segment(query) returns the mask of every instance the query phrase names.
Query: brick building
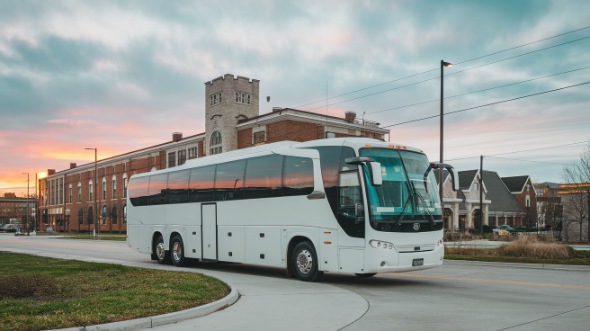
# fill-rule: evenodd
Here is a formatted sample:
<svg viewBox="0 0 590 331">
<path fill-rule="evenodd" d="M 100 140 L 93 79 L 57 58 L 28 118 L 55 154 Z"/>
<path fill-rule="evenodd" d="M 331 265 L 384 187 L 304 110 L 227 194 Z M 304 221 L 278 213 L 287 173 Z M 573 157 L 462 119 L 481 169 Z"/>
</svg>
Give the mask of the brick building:
<svg viewBox="0 0 590 331">
<path fill-rule="evenodd" d="M 187 137 L 175 131 L 170 141 L 127 153 L 98 160 L 81 166 L 71 163 L 69 169 L 57 172 L 49 168 L 47 177 L 39 180 L 39 206 L 41 218 L 38 227 L 42 231 L 51 226 L 57 231 L 91 232 L 96 230 L 104 232 L 126 232 L 126 201 L 128 180 L 134 174 L 173 167 L 184 164 L 186 160 L 262 144 L 286 140 L 301 141 L 338 137 L 362 136 L 384 140 L 390 131 L 379 127 L 379 123 L 356 119 L 355 113 L 348 112 L 341 118 L 287 108 L 273 108 L 273 112 L 259 115 L 259 80 L 227 74 L 205 83 L 205 132 Z"/>
</svg>

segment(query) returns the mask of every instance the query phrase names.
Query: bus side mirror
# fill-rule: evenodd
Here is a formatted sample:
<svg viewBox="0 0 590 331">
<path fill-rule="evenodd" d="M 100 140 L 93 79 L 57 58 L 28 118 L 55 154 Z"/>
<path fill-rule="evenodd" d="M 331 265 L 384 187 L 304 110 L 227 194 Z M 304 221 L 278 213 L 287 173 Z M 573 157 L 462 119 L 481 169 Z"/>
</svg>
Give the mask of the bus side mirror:
<svg viewBox="0 0 590 331">
<path fill-rule="evenodd" d="M 383 181 L 381 169 L 381 164 L 377 162 L 371 157 L 352 157 L 350 158 L 346 158 L 345 161 L 347 164 L 356 165 L 366 164 L 368 168 L 371 179 L 373 186 L 381 186 Z"/>
<path fill-rule="evenodd" d="M 455 170 L 451 165 L 443 163 L 436 163 L 434 162 L 429 165 L 424 175 L 425 182 L 429 172 L 433 169 L 437 169 L 442 172 L 445 168 L 448 171 L 451 177 L 453 190 L 456 191 L 459 189 L 459 180 L 458 176 L 455 171 Z M 442 183 L 438 184 L 442 186 Z"/>
<path fill-rule="evenodd" d="M 369 162 L 368 164 L 372 181 L 373 186 L 381 186 L 383 182 L 382 174 L 381 169 L 381 164 L 377 162 Z"/>
</svg>

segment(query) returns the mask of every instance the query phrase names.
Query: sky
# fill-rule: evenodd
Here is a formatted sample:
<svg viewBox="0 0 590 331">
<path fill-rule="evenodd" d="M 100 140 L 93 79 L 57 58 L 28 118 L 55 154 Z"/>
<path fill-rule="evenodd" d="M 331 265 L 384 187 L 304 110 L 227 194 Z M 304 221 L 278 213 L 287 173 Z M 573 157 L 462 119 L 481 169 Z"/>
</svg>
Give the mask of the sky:
<svg viewBox="0 0 590 331">
<path fill-rule="evenodd" d="M 84 148 L 96 147 L 100 159 L 170 141 L 173 131 L 187 136 L 204 132 L 205 82 L 228 73 L 260 80 L 260 114 L 269 113 L 273 107 L 287 107 L 342 117 L 346 111 L 356 112 L 358 118 L 375 121 L 390 130 L 390 141 L 423 149 L 432 161 L 439 160 L 440 92 L 440 60 L 454 64 L 444 70 L 444 159 L 459 171 L 478 169 L 483 154 L 483 169 L 507 176 L 530 175 L 534 182 L 562 182 L 563 167 L 578 159 L 590 143 L 590 0 L 396 1 L 301 0 L 293 1 L 22 1 L 0 0 L 0 188 L 22 187 L 48 169 L 65 170 L 71 162 L 79 165 L 93 162 L 95 153 Z"/>
</svg>

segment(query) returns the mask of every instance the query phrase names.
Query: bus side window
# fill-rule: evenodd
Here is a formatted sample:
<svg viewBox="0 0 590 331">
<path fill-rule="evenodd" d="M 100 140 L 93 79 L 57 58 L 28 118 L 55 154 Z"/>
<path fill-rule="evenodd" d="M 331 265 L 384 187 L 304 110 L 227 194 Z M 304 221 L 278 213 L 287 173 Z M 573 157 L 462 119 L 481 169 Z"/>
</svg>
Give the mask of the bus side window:
<svg viewBox="0 0 590 331">
<path fill-rule="evenodd" d="M 168 175 L 168 195 L 170 203 L 184 203 L 188 202 L 188 189 L 189 185 L 190 169 L 172 172 Z"/>
<path fill-rule="evenodd" d="M 206 167 L 196 168 L 192 169 L 190 174 L 189 191 L 189 202 L 200 202 L 213 201 L 215 200 L 214 191 L 215 166 L 208 166 Z"/>
<path fill-rule="evenodd" d="M 284 163 L 283 170 L 283 195 L 286 196 L 307 195 L 313 192 L 314 188 L 313 163 L 311 159 L 307 158 L 287 156 Z"/>
<path fill-rule="evenodd" d="M 357 171 L 350 171 L 340 173 L 339 192 L 339 203 L 338 222 L 347 234 L 352 237 L 364 237 L 364 217 L 356 216 L 357 209 L 357 205 L 362 205 L 363 203 L 359 179 Z"/>
<path fill-rule="evenodd" d="M 247 161 L 244 190 L 243 193 L 245 199 L 251 199 L 277 197 L 281 196 L 281 182 L 282 174 L 283 156 L 279 155 L 269 155 L 262 157 L 254 158 Z"/>
<path fill-rule="evenodd" d="M 244 183 L 244 176 L 246 161 L 244 160 L 240 160 L 217 165 L 217 168 L 215 178 L 215 196 L 217 201 L 231 200 L 242 199 L 242 190 Z"/>
<path fill-rule="evenodd" d="M 145 176 L 147 177 L 132 178 L 129 186 L 129 190 L 128 194 L 132 205 L 137 207 L 140 206 L 144 206 L 148 205 L 149 201 L 148 191 L 150 176 Z"/>
<path fill-rule="evenodd" d="M 168 198 L 166 192 L 167 184 L 167 180 L 168 174 L 159 174 L 157 175 L 152 175 L 150 179 L 149 188 L 149 205 L 153 205 L 168 204 Z"/>
</svg>

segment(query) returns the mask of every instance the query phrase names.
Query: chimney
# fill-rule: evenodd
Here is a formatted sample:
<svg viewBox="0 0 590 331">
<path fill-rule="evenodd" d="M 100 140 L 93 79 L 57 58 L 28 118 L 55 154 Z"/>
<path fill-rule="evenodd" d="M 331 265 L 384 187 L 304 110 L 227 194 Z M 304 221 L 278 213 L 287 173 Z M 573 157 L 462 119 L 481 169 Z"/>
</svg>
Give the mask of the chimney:
<svg viewBox="0 0 590 331">
<path fill-rule="evenodd" d="M 76 168 L 77 164 L 75 163 L 70 163 L 70 169 L 72 169 Z"/>
<path fill-rule="evenodd" d="M 174 132 L 172 136 L 172 138 L 173 142 L 177 142 L 181 140 L 182 140 L 182 133 L 178 132 Z"/>
<path fill-rule="evenodd" d="M 354 123 L 356 117 L 356 113 L 351 111 L 347 111 L 345 114 L 345 118 L 346 122 L 350 123 Z"/>
<path fill-rule="evenodd" d="M 47 169 L 47 175 L 50 176 L 55 174 L 56 172 L 56 170 L 54 169 Z"/>
</svg>

